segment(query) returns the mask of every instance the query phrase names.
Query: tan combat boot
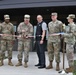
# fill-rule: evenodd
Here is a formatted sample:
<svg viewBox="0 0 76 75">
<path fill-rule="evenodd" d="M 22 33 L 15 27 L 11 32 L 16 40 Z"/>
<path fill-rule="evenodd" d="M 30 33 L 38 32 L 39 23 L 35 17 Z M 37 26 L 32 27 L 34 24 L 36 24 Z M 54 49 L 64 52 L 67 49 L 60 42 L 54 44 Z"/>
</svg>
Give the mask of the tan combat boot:
<svg viewBox="0 0 76 75">
<path fill-rule="evenodd" d="M 0 66 L 3 66 L 4 65 L 3 60 L 4 59 L 1 59 Z"/>
<path fill-rule="evenodd" d="M 12 62 L 11 63 L 11 59 L 8 59 L 8 65 L 13 66 L 14 66 Z"/>
<path fill-rule="evenodd" d="M 69 67 L 68 69 L 67 67 L 65 71 L 68 72 L 73 72 L 73 67 Z"/>
<path fill-rule="evenodd" d="M 59 71 L 60 70 L 59 63 L 57 63 L 56 66 L 56 71 Z"/>
<path fill-rule="evenodd" d="M 53 68 L 52 64 L 52 60 L 50 63 L 46 68 L 47 69 L 52 69 Z"/>
<path fill-rule="evenodd" d="M 24 64 L 25 69 L 26 68 L 28 67 L 27 62 L 24 63 Z"/>
<path fill-rule="evenodd" d="M 16 67 L 21 66 L 22 66 L 22 60 L 19 60 L 17 64 L 16 63 Z"/>
</svg>

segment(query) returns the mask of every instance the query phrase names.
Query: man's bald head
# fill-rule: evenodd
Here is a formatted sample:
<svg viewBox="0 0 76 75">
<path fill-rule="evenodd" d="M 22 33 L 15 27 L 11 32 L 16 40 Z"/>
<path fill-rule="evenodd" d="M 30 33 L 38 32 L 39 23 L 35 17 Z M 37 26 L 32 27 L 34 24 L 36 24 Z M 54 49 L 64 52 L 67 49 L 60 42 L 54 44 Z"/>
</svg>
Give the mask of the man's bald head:
<svg viewBox="0 0 76 75">
<path fill-rule="evenodd" d="M 38 23 L 40 23 L 44 20 L 43 19 L 42 15 L 37 15 L 37 19 Z"/>
</svg>

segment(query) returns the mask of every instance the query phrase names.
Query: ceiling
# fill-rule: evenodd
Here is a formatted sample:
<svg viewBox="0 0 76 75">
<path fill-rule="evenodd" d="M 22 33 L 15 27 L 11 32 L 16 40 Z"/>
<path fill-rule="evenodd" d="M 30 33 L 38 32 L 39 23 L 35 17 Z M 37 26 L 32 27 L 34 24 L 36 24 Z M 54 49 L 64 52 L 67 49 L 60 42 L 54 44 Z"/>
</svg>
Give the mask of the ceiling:
<svg viewBox="0 0 76 75">
<path fill-rule="evenodd" d="M 76 0 L 0 0 L 0 9 L 7 9 L 20 8 L 27 8 L 40 7 L 49 7 L 52 6 L 50 7 L 55 6 L 75 6 L 76 4 Z"/>
</svg>

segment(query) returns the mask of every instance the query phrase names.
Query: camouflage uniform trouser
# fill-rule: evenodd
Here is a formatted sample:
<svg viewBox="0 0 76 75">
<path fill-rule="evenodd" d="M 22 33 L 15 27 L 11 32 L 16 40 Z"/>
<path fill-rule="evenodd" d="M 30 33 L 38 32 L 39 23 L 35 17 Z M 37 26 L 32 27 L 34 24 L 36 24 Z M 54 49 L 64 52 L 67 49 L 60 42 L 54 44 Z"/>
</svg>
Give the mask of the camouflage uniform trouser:
<svg viewBox="0 0 76 75">
<path fill-rule="evenodd" d="M 0 58 L 1 56 L 1 39 L 0 41 Z M 5 59 L 8 57 L 4 55 L 6 54 L 2 55 L 4 56 L 4 60 Z M 0 59 L 1 61 L 1 57 Z"/>
<path fill-rule="evenodd" d="M 55 60 L 56 62 L 60 62 L 60 43 L 58 42 L 48 42 L 48 51 L 49 61 L 53 61 L 54 59 L 54 53 L 55 55 Z"/>
<path fill-rule="evenodd" d="M 1 41 L 1 49 L 0 54 L 1 52 L 0 57 L 0 59 L 4 59 L 5 55 L 5 52 L 7 49 L 8 53 L 8 59 L 12 59 L 12 50 L 13 46 L 12 45 L 12 41 L 2 40 Z"/>
<path fill-rule="evenodd" d="M 28 41 L 20 41 L 19 39 L 18 44 L 18 60 L 22 60 L 23 54 L 23 49 L 24 51 L 24 62 L 28 62 L 29 53 L 30 47 L 30 41 L 26 40 Z"/>
<path fill-rule="evenodd" d="M 69 67 L 72 67 L 74 64 L 74 46 L 75 45 L 71 44 L 66 43 L 66 53 L 68 61 Z"/>
</svg>

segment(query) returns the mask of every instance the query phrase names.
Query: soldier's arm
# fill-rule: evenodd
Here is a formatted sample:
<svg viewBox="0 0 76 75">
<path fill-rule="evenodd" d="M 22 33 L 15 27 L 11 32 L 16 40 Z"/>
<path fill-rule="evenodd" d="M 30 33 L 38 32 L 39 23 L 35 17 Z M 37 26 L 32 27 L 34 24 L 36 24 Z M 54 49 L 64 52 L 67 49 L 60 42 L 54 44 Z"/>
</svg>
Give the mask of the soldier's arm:
<svg viewBox="0 0 76 75">
<path fill-rule="evenodd" d="M 21 34 L 22 32 L 21 25 L 20 23 L 17 29 L 18 34 Z"/>
<path fill-rule="evenodd" d="M 60 32 L 63 32 L 63 24 L 60 20 L 59 27 Z"/>
<path fill-rule="evenodd" d="M 64 32 L 63 28 L 63 24 L 60 20 L 59 29 L 60 34 L 62 32 Z M 63 37 L 64 36 L 60 35 L 60 39 L 63 39 Z"/>
<path fill-rule="evenodd" d="M 13 24 L 12 27 L 12 35 L 15 35 L 14 26 Z"/>
<path fill-rule="evenodd" d="M 75 30 L 73 34 L 76 38 L 76 24 L 75 26 Z"/>
<path fill-rule="evenodd" d="M 71 32 L 64 35 L 64 37 L 72 37 L 74 35 L 75 31 L 75 26 L 74 26 L 72 27 L 71 28 Z"/>
<path fill-rule="evenodd" d="M 15 35 L 14 26 L 12 23 L 12 32 L 11 30 L 12 35 Z M 15 37 L 13 37 L 13 40 L 15 40 Z"/>
<path fill-rule="evenodd" d="M 32 36 L 33 32 L 33 26 L 31 24 L 30 29 L 30 31 L 28 35 L 28 36 Z"/>
</svg>

